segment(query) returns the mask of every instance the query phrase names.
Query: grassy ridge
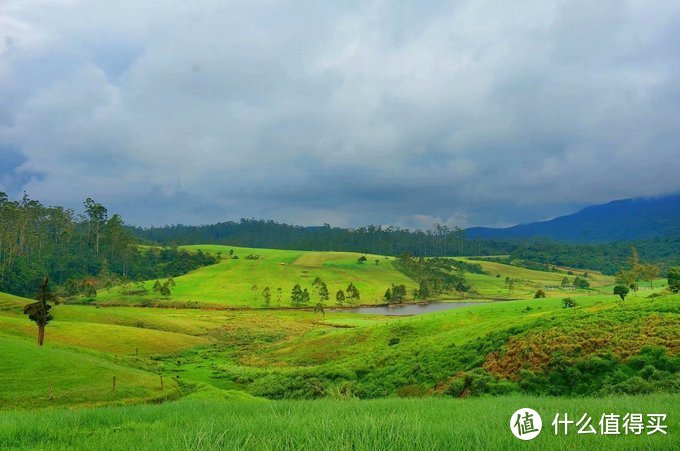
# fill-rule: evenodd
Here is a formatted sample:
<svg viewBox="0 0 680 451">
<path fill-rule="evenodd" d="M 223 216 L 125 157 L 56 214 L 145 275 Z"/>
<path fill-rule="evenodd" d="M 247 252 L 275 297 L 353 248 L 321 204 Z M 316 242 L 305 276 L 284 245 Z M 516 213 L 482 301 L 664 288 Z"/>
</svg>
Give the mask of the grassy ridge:
<svg viewBox="0 0 680 451">
<path fill-rule="evenodd" d="M 680 447 L 679 423 L 680 399 L 677 395 L 654 395 L 641 397 L 593 398 L 566 399 L 562 398 L 508 397 L 459 400 L 429 399 L 392 399 L 369 401 L 305 401 L 253 402 L 185 400 L 162 405 L 68 411 L 58 410 L 46 412 L 0 412 L 0 448 L 25 449 L 150 449 L 337 449 L 341 450 L 410 449 L 557 449 L 611 450 L 648 449 L 668 450 Z M 556 413 L 566 413 L 577 420 L 586 412 L 592 416 L 595 428 L 602 413 L 666 413 L 670 433 L 634 436 L 577 435 L 573 429 L 569 435 L 555 435 L 550 423 Z M 513 411 L 523 407 L 530 407 L 538 411 L 543 420 L 543 432 L 531 442 L 520 442 L 509 431 L 509 421 Z"/>
</svg>

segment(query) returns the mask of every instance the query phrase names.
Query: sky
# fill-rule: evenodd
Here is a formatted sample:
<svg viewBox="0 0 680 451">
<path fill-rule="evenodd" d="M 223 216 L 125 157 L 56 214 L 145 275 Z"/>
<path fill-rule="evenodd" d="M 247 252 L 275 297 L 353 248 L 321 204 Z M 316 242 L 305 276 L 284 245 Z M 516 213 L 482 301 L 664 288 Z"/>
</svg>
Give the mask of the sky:
<svg viewBox="0 0 680 451">
<path fill-rule="evenodd" d="M 201 224 L 252 217 L 306 225 L 329 223 L 337 227 L 382 224 L 426 228 L 436 222 L 454 226 L 501 226 L 550 218 L 589 205 L 627 197 L 652 196 L 680 191 L 680 2 L 663 0 L 615 1 L 342 1 L 115 0 L 0 0 L 0 190 L 16 198 L 24 192 L 46 204 L 81 209 L 83 200 L 90 196 L 135 225 Z"/>
</svg>

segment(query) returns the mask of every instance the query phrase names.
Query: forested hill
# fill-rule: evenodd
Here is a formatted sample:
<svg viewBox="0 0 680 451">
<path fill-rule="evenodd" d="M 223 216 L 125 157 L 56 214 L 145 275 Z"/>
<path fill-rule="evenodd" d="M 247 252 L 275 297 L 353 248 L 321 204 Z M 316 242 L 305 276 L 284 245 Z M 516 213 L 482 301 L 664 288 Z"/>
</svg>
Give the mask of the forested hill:
<svg viewBox="0 0 680 451">
<path fill-rule="evenodd" d="M 122 217 L 116 214 L 109 216 L 107 208 L 89 198 L 84 203 L 84 212 L 80 215 L 73 211 L 59 206 L 47 207 L 26 195 L 20 200 L 12 200 L 4 193 L 0 191 L 0 291 L 23 296 L 33 296 L 42 277 L 47 276 L 54 285 L 70 285 L 75 290 L 88 289 L 91 294 L 100 288 L 127 281 L 180 275 L 204 265 L 216 263 L 216 259 L 208 254 L 186 252 L 175 249 L 151 249 L 141 248 L 138 241 L 126 227 Z"/>
<path fill-rule="evenodd" d="M 503 229 L 475 227 L 466 230 L 469 237 L 487 239 L 530 238 L 541 237 L 563 242 L 582 243 L 601 243 L 625 240 L 645 240 L 668 236 L 675 232 L 680 232 L 680 193 L 661 197 L 618 200 L 606 204 L 587 207 L 576 213 L 546 221 L 518 225 Z"/>
<path fill-rule="evenodd" d="M 211 225 L 201 225 L 197 226 L 177 225 L 147 228 L 131 228 L 132 233 L 137 237 L 148 242 L 166 245 L 201 244 L 221 244 L 248 247 L 321 251 L 338 251 L 367 252 L 386 255 L 401 255 L 406 253 L 417 256 L 454 256 L 480 254 L 489 255 L 509 253 L 517 245 L 487 240 L 468 240 L 464 230 L 456 227 L 452 229 L 441 225 L 435 225 L 432 230 L 417 230 L 413 231 L 396 227 L 369 226 L 353 229 L 334 227 L 326 224 L 322 226 L 297 226 L 268 220 L 242 219 L 238 222 L 224 222 Z"/>
</svg>

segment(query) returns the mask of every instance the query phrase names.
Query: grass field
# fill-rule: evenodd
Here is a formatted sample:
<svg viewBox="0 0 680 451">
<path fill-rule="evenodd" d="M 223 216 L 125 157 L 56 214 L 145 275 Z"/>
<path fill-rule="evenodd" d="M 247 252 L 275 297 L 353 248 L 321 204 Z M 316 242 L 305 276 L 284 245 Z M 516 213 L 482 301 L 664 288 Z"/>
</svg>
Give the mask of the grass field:
<svg viewBox="0 0 680 451">
<path fill-rule="evenodd" d="M 0 335 L 0 407 L 47 407 L 63 405 L 91 405 L 118 403 L 135 403 L 174 398 L 179 395 L 178 387 L 175 381 L 171 380 L 164 381 L 164 389 L 161 390 L 159 376 L 125 366 L 115 364 L 103 357 L 99 357 L 82 352 L 62 348 L 48 344 L 42 348 L 29 341 Z M 113 376 L 116 376 L 116 390 L 113 390 Z"/>
<path fill-rule="evenodd" d="M 175 278 L 176 285 L 172 291 L 172 298 L 165 303 L 182 302 L 192 302 L 239 307 L 261 307 L 265 301 L 261 294 L 265 287 L 269 287 L 272 295 L 271 302 L 272 307 L 290 307 L 290 294 L 294 285 L 298 284 L 312 292 L 312 282 L 319 276 L 328 286 L 331 304 L 335 304 L 335 293 L 339 290 L 345 290 L 351 281 L 360 291 L 362 304 L 372 304 L 381 303 L 385 290 L 393 284 L 404 284 L 411 290 L 418 286 L 415 282 L 393 268 L 390 257 L 367 255 L 367 262 L 360 265 L 357 261 L 363 254 L 343 252 L 316 252 L 256 249 L 211 245 L 201 246 L 181 246 L 187 250 L 200 250 L 213 254 L 221 253 L 222 258 L 219 263 L 196 270 L 186 275 Z M 107 292 L 102 290 L 96 300 L 101 303 L 139 302 L 139 298 L 120 296 L 120 289 L 115 288 Z M 151 292 L 154 281 L 147 281 L 144 287 Z M 238 259 L 229 258 L 229 250 L 233 250 Z M 257 260 L 246 259 L 247 255 L 259 255 Z M 312 293 L 312 301 L 316 303 L 317 299 Z M 276 291 L 281 288 L 280 300 Z"/>
<path fill-rule="evenodd" d="M 21 311 L 29 300 L 0 293 L 0 448 L 107 449 L 249 448 L 262 449 L 305 448 L 356 449 L 515 448 L 518 443 L 506 426 L 511 412 L 526 405 L 550 417 L 559 412 L 600 414 L 615 412 L 668 413 L 670 429 L 678 428 L 680 328 L 680 295 L 662 294 L 661 287 L 632 294 L 623 303 L 611 294 L 612 278 L 591 272 L 591 290 L 547 290 L 549 298 L 533 299 L 535 289 L 559 285 L 565 274 L 536 271 L 492 262 L 480 262 L 487 274 L 465 274 L 479 293 L 477 300 L 503 300 L 409 317 L 372 316 L 328 308 L 323 315 L 307 309 L 290 309 L 286 290 L 279 308 L 264 309 L 252 285 L 273 288 L 272 306 L 278 307 L 273 286 L 299 283 L 309 288 L 317 275 L 327 282 L 331 292 L 352 281 L 360 288 L 363 304 L 377 303 L 390 283 L 416 284 L 391 266 L 390 259 L 372 256 L 363 264 L 355 263 L 360 254 L 286 251 L 233 248 L 239 259 L 227 259 L 229 246 L 192 246 L 187 249 L 222 254 L 222 262 L 177 278 L 172 298 L 141 308 L 142 300 L 120 296 L 117 287 L 99 294 L 96 305 L 57 305 L 53 311 L 55 318 L 47 327 L 45 348 L 35 345 L 36 328 Z M 670 449 L 678 446 L 677 435 L 640 437 L 555 436 L 545 415 L 543 434 L 526 446 L 537 449 Z M 568 295 L 576 300 L 577 308 L 564 308 L 561 299 Z M 518 281 L 512 291 L 505 286 L 505 276 Z M 178 399 L 161 405 L 131 405 Z M 173 308 L 194 300 L 193 308 Z M 59 408 L 76 406 L 91 408 L 69 411 Z M 248 254 L 259 254 L 259 260 L 246 260 Z M 545 396 L 570 392 L 574 397 Z M 633 397 L 621 393 L 648 394 Z"/>
<path fill-rule="evenodd" d="M 632 449 L 667 450 L 680 448 L 679 434 L 680 398 L 676 395 L 654 395 L 643 397 L 591 398 L 576 399 L 521 397 L 506 397 L 459 400 L 431 399 L 392 399 L 369 401 L 287 401 L 267 402 L 187 400 L 160 405 L 38 412 L 0 412 L 0 448 L 23 449 L 120 449 L 168 450 L 179 449 L 325 449 L 351 450 L 412 449 L 416 450 L 451 449 L 536 449 L 628 450 Z M 623 415 L 631 412 L 668 414 L 669 435 L 579 435 L 572 429 L 568 435 L 555 435 L 550 423 L 557 412 L 578 420 L 585 412 L 592 416 L 595 426 L 601 415 L 612 413 Z M 543 431 L 534 441 L 520 442 L 510 433 L 509 424 L 512 413 L 521 407 L 531 407 L 543 417 Z"/>
<path fill-rule="evenodd" d="M 244 248 L 214 245 L 181 246 L 188 251 L 200 251 L 221 256 L 220 262 L 176 278 L 171 298 L 165 301 L 152 293 L 153 280 L 143 283 L 148 295 L 122 295 L 120 287 L 100 291 L 96 300 L 101 305 L 112 305 L 148 303 L 185 306 L 187 302 L 205 305 L 240 307 L 262 307 L 265 301 L 261 294 L 265 287 L 271 288 L 271 307 L 291 307 L 290 292 L 296 283 L 309 290 L 312 295 L 312 305 L 318 301 L 311 284 L 317 276 L 328 285 L 330 293 L 329 305 L 335 305 L 335 293 L 339 290 L 345 290 L 350 282 L 357 286 L 361 294 L 360 305 L 384 304 L 383 294 L 393 284 L 404 284 L 410 294 L 418 286 L 416 282 L 395 269 L 392 264 L 393 258 L 366 254 L 367 261 L 361 265 L 356 261 L 364 254 L 343 252 L 315 252 Z M 467 274 L 466 278 L 476 288 L 476 295 L 456 294 L 438 295 L 435 300 L 481 299 L 514 299 L 532 297 L 538 288 L 546 290 L 549 296 L 569 296 L 575 294 L 589 294 L 598 288 L 611 287 L 614 278 L 595 272 L 590 273 L 589 279 L 593 290 L 569 290 L 558 288 L 566 274 L 531 270 L 525 268 L 481 260 L 460 259 L 467 262 L 481 264 L 486 274 Z M 505 277 L 515 279 L 515 285 L 512 290 L 505 286 Z M 258 255 L 258 260 L 246 260 L 247 255 Z M 230 249 L 238 259 L 229 258 Z"/>
</svg>

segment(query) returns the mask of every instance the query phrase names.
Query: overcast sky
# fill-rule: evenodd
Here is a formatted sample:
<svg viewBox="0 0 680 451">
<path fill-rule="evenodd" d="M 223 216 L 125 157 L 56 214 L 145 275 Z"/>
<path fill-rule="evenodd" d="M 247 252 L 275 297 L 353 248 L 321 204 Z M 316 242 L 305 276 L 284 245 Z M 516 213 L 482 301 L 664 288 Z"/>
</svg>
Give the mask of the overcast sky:
<svg viewBox="0 0 680 451">
<path fill-rule="evenodd" d="M 85 197 L 92 197 L 133 224 L 206 223 L 252 217 L 306 224 L 356 226 L 371 223 L 428 228 L 434 221 L 458 226 L 505 225 L 553 217 L 592 203 L 680 191 L 680 1 L 592 1 L 329 1 L 121 0 L 0 0 L 0 190 L 16 197 L 24 190 L 44 203 L 79 207 Z"/>
</svg>

